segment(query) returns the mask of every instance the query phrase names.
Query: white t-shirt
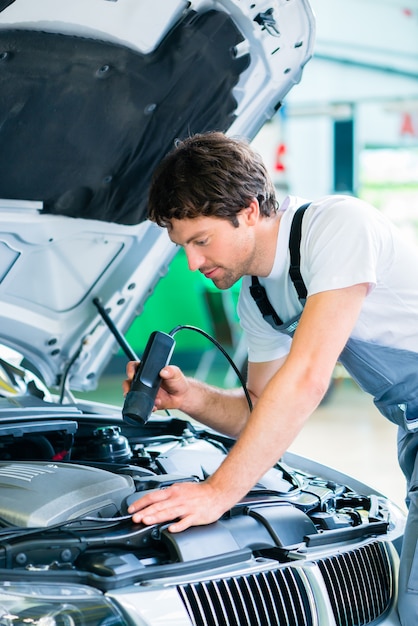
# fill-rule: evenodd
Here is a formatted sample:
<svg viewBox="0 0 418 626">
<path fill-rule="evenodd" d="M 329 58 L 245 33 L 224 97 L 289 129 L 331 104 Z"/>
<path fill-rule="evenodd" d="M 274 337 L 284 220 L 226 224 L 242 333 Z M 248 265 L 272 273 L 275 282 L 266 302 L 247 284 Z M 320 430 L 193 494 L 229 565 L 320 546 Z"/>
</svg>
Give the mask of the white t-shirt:
<svg viewBox="0 0 418 626">
<path fill-rule="evenodd" d="M 309 295 L 328 290 L 342 288 L 361 283 L 370 283 L 370 288 L 351 337 L 387 346 L 418 352 L 418 250 L 403 239 L 401 234 L 387 218 L 375 208 L 365 202 L 353 197 L 332 195 L 324 197 L 311 203 L 303 217 L 301 242 L 300 246 L 301 258 L 300 270 Z M 264 286 L 271 304 L 284 323 L 302 311 L 302 306 L 289 276 L 289 238 L 292 219 L 297 208 L 307 201 L 301 198 L 287 197 L 280 208 L 284 211 L 280 224 L 275 261 L 270 275 L 265 278 L 259 278 L 260 284 Z M 248 340 L 249 362 L 264 362 L 285 356 L 290 351 L 291 337 L 272 328 L 263 318 L 249 291 L 252 277 L 246 276 L 242 282 L 238 306 L 239 320 Z"/>
</svg>

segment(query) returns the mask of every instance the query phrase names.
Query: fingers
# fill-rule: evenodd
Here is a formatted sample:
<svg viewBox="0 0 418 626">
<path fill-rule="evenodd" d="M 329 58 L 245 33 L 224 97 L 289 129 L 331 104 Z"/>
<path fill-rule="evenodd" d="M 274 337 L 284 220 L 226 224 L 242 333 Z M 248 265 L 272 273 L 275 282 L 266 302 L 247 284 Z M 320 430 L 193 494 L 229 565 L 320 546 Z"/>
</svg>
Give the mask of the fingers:
<svg viewBox="0 0 418 626">
<path fill-rule="evenodd" d="M 134 523 L 143 523 L 147 525 L 152 525 L 174 520 L 181 516 L 184 511 L 183 505 L 177 502 L 175 497 L 166 489 L 162 489 L 147 495 L 133 503 L 128 509 L 128 513 L 132 513 L 132 519 Z"/>
<path fill-rule="evenodd" d="M 203 483 L 184 483 L 171 485 L 165 489 L 155 491 L 147 494 L 129 506 L 128 513 L 132 514 L 133 523 L 142 523 L 148 525 L 160 524 L 166 522 L 171 522 L 167 529 L 171 532 L 180 532 L 194 525 L 201 525 L 210 523 L 219 518 L 223 511 L 216 512 L 216 507 L 212 507 L 208 501 L 207 485 Z"/>
<path fill-rule="evenodd" d="M 126 366 L 126 373 L 128 380 L 132 380 L 133 379 L 137 369 L 139 365 L 139 361 L 129 361 Z"/>
<path fill-rule="evenodd" d="M 152 492 L 140 498 L 131 504 L 128 508 L 128 513 L 133 514 L 138 512 L 146 508 L 151 506 L 153 504 L 164 500 L 168 497 L 166 489 L 161 489 Z"/>
<path fill-rule="evenodd" d="M 156 397 L 154 410 L 165 409 L 180 408 L 184 396 L 187 389 L 186 380 L 183 373 L 177 366 L 171 365 L 165 367 L 160 371 L 160 375 L 163 380 L 163 383 Z M 131 361 L 127 363 L 126 370 L 127 379 L 122 382 L 122 389 L 125 397 L 130 390 L 132 382 L 139 365 L 139 361 Z"/>
<path fill-rule="evenodd" d="M 131 384 L 136 372 L 139 365 L 139 361 L 129 361 L 126 366 L 126 371 L 127 379 L 122 382 L 122 387 L 123 395 L 126 396 L 130 389 Z"/>
<path fill-rule="evenodd" d="M 186 517 L 168 526 L 168 531 L 172 533 L 178 533 L 183 531 L 192 526 L 193 526 L 193 521 L 189 518 L 186 518 Z"/>
</svg>

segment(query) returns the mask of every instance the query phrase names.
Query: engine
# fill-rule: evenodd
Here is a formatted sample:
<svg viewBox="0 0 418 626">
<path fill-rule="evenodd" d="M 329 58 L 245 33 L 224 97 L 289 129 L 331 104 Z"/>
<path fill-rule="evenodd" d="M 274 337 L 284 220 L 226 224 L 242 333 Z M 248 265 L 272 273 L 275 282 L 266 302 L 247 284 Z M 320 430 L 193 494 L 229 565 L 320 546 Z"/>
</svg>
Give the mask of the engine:
<svg viewBox="0 0 418 626">
<path fill-rule="evenodd" d="M 218 468 L 234 442 L 214 432 L 197 428 L 188 421 L 171 417 L 153 419 L 144 427 L 126 425 L 116 416 L 83 414 L 74 407 L 68 407 L 51 414 L 24 419 L 5 420 L 0 426 L 0 568 L 25 572 L 53 572 L 64 580 L 77 574 L 77 580 L 102 588 L 122 575 L 135 577 L 149 568 L 208 559 L 227 559 L 242 553 L 274 558 L 283 561 L 299 558 L 308 550 L 325 550 L 328 543 L 358 541 L 358 537 L 367 537 L 386 533 L 391 523 L 384 499 L 373 495 L 365 495 L 326 477 L 310 474 L 282 461 L 266 473 L 254 488 L 216 523 L 174 535 L 167 531 L 167 525 L 149 527 L 134 524 L 126 511 L 129 504 L 151 490 L 161 489 L 178 481 L 202 481 Z"/>
</svg>

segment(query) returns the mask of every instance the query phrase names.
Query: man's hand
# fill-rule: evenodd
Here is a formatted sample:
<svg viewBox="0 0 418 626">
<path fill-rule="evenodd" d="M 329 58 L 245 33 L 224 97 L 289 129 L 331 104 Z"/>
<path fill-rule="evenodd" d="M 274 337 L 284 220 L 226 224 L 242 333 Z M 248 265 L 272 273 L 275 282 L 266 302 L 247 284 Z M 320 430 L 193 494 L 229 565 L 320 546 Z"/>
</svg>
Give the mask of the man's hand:
<svg viewBox="0 0 418 626">
<path fill-rule="evenodd" d="M 249 413 L 248 404 L 242 389 L 236 388 L 230 390 L 220 389 L 184 375 L 180 368 L 174 365 L 168 365 L 159 372 L 162 382 L 157 394 L 153 410 L 178 409 L 199 422 L 233 438 L 237 437 L 247 421 Z M 127 379 L 123 381 L 122 385 L 124 396 L 128 393 L 139 363 L 131 360 L 126 367 Z"/>
<path fill-rule="evenodd" d="M 177 520 L 168 527 L 169 532 L 180 532 L 192 526 L 209 524 L 217 520 L 229 507 L 221 493 L 217 493 L 208 481 L 198 483 L 177 483 L 163 489 L 151 492 L 139 499 L 129 506 L 128 511 L 131 515 L 134 522 L 150 525 Z"/>
<path fill-rule="evenodd" d="M 163 368 L 160 372 L 160 376 L 163 381 L 156 397 L 154 410 L 181 408 L 185 397 L 189 389 L 188 381 L 180 369 L 176 366 L 169 365 Z M 130 389 L 131 384 L 136 372 L 139 362 L 131 361 L 127 364 L 126 370 L 127 378 L 122 384 L 123 392 L 125 396 Z"/>
</svg>

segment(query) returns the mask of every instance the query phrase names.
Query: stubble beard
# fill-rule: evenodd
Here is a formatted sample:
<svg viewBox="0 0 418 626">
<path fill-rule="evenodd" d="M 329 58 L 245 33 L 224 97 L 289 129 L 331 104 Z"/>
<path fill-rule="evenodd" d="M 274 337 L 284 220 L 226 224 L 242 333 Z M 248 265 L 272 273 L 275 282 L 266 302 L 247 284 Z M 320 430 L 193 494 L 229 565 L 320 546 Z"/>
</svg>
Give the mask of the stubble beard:
<svg viewBox="0 0 418 626">
<path fill-rule="evenodd" d="M 237 251 L 237 256 L 239 253 L 240 258 L 233 269 L 222 266 L 218 266 L 222 270 L 222 274 L 220 277 L 212 279 L 213 282 L 218 289 L 224 290 L 228 289 L 238 282 L 244 275 L 251 275 L 251 266 L 252 268 L 256 257 L 256 252 L 248 246 L 246 241 L 242 241 L 241 243 L 240 252 Z"/>
<path fill-rule="evenodd" d="M 227 271 L 225 270 L 224 274 L 218 279 L 213 279 L 212 281 L 217 288 L 221 290 L 226 290 L 233 286 L 242 276 L 242 274 L 238 274 L 235 272 Z"/>
<path fill-rule="evenodd" d="M 223 273 L 219 278 L 212 279 L 212 281 L 217 288 L 221 290 L 227 290 L 239 281 L 243 276 L 248 274 L 248 262 L 243 262 L 237 267 L 233 270 L 222 267 Z"/>
</svg>

